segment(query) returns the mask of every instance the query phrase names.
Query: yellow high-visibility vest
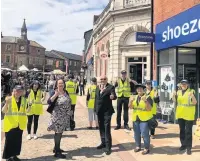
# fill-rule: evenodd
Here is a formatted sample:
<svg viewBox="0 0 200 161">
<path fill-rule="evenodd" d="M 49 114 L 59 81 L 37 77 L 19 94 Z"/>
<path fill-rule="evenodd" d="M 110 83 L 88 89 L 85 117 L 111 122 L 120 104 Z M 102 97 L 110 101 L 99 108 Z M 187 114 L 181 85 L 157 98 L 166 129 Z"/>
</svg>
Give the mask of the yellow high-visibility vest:
<svg viewBox="0 0 200 161">
<path fill-rule="evenodd" d="M 182 91 L 180 89 L 177 93 L 177 102 L 176 115 L 176 119 L 184 119 L 190 121 L 195 120 L 195 112 L 196 108 L 195 105 L 192 104 L 192 101 L 190 97 L 189 98 L 189 93 L 191 92 L 195 92 L 195 91 L 191 89 L 187 89 L 185 93 L 183 94 L 185 95 L 182 95 Z"/>
<path fill-rule="evenodd" d="M 154 102 L 154 93 L 156 92 L 153 88 L 150 93 L 146 95 L 149 95 L 153 101 L 153 103 L 152 110 L 151 110 L 153 115 L 156 115 L 157 111 L 157 103 Z"/>
<path fill-rule="evenodd" d="M 32 104 L 30 111 L 26 114 L 29 115 L 39 115 L 43 114 L 43 106 L 41 101 L 42 97 L 42 91 L 40 90 L 37 91 L 36 100 L 35 97 L 34 92 L 32 89 L 31 91 L 28 98 L 28 102 L 31 103 L 32 103 Z"/>
<path fill-rule="evenodd" d="M 66 89 L 68 92 L 71 99 L 71 104 L 74 105 L 75 105 L 77 100 L 77 96 L 76 91 L 78 87 L 77 83 L 73 83 L 75 82 L 69 80 L 69 81 L 66 82 Z"/>
<path fill-rule="evenodd" d="M 89 98 L 88 104 L 88 108 L 89 108 L 93 109 L 94 107 L 95 101 L 96 87 L 98 86 L 94 85 L 91 85 L 89 88 L 90 100 Z"/>
<path fill-rule="evenodd" d="M 12 98 L 11 102 L 8 107 L 8 111 L 5 114 L 3 124 L 3 132 L 9 132 L 11 129 L 19 127 L 21 130 L 25 130 L 27 125 L 27 118 L 26 114 L 27 100 L 23 97 L 21 97 L 21 105 L 19 110 L 18 111 L 18 107 L 15 99 L 13 95 Z"/>
<path fill-rule="evenodd" d="M 137 115 L 141 121 L 147 121 L 151 119 L 153 117 L 152 112 L 153 111 L 147 111 L 145 107 L 146 107 L 146 103 L 141 99 L 138 105 L 137 102 L 138 94 L 132 104 L 134 108 L 133 111 L 132 117 L 132 121 L 136 121 Z"/>
<path fill-rule="evenodd" d="M 119 79 L 118 82 L 118 87 L 116 88 L 117 90 L 117 97 L 122 97 L 123 96 L 129 98 L 131 94 L 131 91 L 129 79 L 126 79 L 124 83 L 123 83 L 121 79 Z"/>
</svg>

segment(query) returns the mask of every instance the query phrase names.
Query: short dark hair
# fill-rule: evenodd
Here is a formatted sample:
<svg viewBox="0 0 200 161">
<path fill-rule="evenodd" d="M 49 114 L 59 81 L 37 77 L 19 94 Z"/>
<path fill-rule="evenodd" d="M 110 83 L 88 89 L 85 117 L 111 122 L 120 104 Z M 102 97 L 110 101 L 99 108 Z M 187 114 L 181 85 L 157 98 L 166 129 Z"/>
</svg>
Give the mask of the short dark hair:
<svg viewBox="0 0 200 161">
<path fill-rule="evenodd" d="M 40 85 L 39 81 L 33 81 L 30 86 L 30 89 L 33 89 L 33 85 L 36 84 L 38 84 L 38 89 L 37 90 L 41 89 L 41 83 Z"/>
<path fill-rule="evenodd" d="M 57 79 L 54 86 L 54 90 L 58 89 L 57 88 L 58 82 L 60 80 L 62 80 L 64 84 L 64 92 L 66 89 L 66 85 L 64 80 L 60 78 L 58 79 Z"/>
</svg>

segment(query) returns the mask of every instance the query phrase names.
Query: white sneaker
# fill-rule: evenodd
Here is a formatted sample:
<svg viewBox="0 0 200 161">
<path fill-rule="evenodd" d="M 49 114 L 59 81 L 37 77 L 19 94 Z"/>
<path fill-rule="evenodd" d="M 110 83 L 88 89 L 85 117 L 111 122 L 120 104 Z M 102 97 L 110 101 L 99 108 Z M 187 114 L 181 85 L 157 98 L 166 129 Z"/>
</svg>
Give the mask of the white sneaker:
<svg viewBox="0 0 200 161">
<path fill-rule="evenodd" d="M 33 137 L 35 140 L 38 138 L 36 134 L 34 134 Z"/>
<path fill-rule="evenodd" d="M 31 140 L 31 136 L 30 133 L 27 137 L 27 140 Z"/>
</svg>

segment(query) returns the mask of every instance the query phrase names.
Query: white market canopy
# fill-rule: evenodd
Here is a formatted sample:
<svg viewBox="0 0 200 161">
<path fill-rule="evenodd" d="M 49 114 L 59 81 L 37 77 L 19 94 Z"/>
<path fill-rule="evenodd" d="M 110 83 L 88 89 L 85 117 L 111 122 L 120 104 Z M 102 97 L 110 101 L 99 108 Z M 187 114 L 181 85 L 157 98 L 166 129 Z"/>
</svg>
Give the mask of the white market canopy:
<svg viewBox="0 0 200 161">
<path fill-rule="evenodd" d="M 34 68 L 30 71 L 40 71 L 36 68 Z"/>
<path fill-rule="evenodd" d="M 67 74 L 59 69 L 57 69 L 53 71 L 52 70 L 52 74 Z"/>
<path fill-rule="evenodd" d="M 1 70 L 5 70 L 10 71 L 12 70 L 8 68 L 1 68 Z"/>
<path fill-rule="evenodd" d="M 25 65 L 21 65 L 23 66 L 19 67 L 19 71 L 29 71 L 29 70 Z"/>
</svg>

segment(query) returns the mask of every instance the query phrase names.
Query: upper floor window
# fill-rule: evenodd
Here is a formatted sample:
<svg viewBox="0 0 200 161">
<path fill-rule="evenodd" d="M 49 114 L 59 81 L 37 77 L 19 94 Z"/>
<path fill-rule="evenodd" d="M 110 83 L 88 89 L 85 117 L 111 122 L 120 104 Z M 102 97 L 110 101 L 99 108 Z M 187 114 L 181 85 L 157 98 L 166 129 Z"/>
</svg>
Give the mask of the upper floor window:
<svg viewBox="0 0 200 161">
<path fill-rule="evenodd" d="M 77 64 L 76 60 L 74 63 L 74 66 L 78 65 Z"/>
<path fill-rule="evenodd" d="M 37 52 L 40 53 L 40 49 L 38 49 Z"/>
<path fill-rule="evenodd" d="M 72 65 L 72 61 L 70 59 L 70 67 Z"/>
<path fill-rule="evenodd" d="M 31 56 L 29 59 L 29 64 L 33 64 L 33 58 Z"/>
<path fill-rule="evenodd" d="M 8 54 L 6 57 L 6 63 L 10 63 L 11 62 L 11 58 Z"/>
<path fill-rule="evenodd" d="M 61 60 L 59 63 L 60 66 L 63 66 L 64 62 Z"/>
<path fill-rule="evenodd" d="M 6 46 L 6 51 L 11 51 L 11 46 L 12 45 L 8 44 Z"/>
<path fill-rule="evenodd" d="M 53 60 L 49 59 L 47 59 L 47 65 L 53 65 Z"/>
</svg>

